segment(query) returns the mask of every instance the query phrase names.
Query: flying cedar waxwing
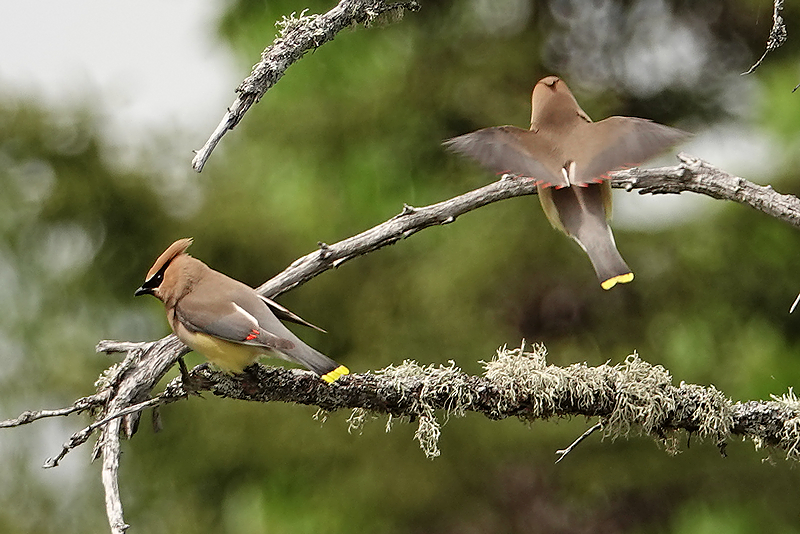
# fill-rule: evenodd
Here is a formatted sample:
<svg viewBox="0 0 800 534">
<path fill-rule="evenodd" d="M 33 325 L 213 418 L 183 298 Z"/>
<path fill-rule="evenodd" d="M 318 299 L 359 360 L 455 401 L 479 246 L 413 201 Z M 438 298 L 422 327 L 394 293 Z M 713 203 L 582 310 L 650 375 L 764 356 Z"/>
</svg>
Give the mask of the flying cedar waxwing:
<svg viewBox="0 0 800 534">
<path fill-rule="evenodd" d="M 305 344 L 280 322 L 279 318 L 321 330 L 270 299 L 260 295 L 250 287 L 210 268 L 185 252 L 192 242 L 190 237 L 175 242 L 162 253 L 151 268 L 142 286 L 136 290 L 135 295 L 152 294 L 164 303 L 169 323 L 176 336 L 190 348 L 201 353 L 223 370 L 240 373 L 261 356 L 267 354 L 299 363 L 317 374 L 325 381 L 330 383 L 349 373 L 348 369 Z"/>
<path fill-rule="evenodd" d="M 618 252 L 608 220 L 611 216 L 611 189 L 608 172 L 638 165 L 688 136 L 686 132 L 639 118 L 616 116 L 594 123 L 580 107 L 565 83 L 556 76 L 549 76 L 539 81 L 532 91 L 531 128 L 526 130 L 512 126 L 490 127 L 447 140 L 444 144 L 452 150 L 469 156 L 496 173 L 511 173 L 536 180 L 539 198 L 545 213 L 552 225 L 576 241 L 588 255 L 603 288 L 608 290 L 618 283 L 628 283 L 635 277 Z"/>
</svg>

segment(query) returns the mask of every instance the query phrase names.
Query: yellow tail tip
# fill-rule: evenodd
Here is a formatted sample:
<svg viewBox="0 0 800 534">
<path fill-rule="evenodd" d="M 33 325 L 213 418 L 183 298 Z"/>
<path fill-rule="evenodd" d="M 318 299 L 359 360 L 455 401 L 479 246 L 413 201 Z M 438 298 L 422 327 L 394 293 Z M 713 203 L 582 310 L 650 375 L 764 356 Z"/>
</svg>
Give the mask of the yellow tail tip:
<svg viewBox="0 0 800 534">
<path fill-rule="evenodd" d="M 335 381 L 342 376 L 350 373 L 349 369 L 341 364 L 340 366 L 333 370 L 321 376 L 321 379 L 326 382 L 331 383 Z"/>
<path fill-rule="evenodd" d="M 627 274 L 618 275 L 606 280 L 601 282 L 601 286 L 604 290 L 608 290 L 615 286 L 616 284 L 621 283 L 627 283 L 631 282 L 634 278 L 634 273 L 625 273 Z"/>
</svg>

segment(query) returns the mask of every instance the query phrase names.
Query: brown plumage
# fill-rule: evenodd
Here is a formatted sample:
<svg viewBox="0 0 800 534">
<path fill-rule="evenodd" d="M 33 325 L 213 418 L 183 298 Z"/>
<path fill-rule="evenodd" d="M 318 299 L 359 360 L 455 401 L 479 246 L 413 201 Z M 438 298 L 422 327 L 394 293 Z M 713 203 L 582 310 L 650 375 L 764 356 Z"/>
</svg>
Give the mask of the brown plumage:
<svg viewBox="0 0 800 534">
<path fill-rule="evenodd" d="M 554 75 L 538 81 L 532 93 L 531 126 L 529 130 L 508 126 L 486 128 L 445 141 L 445 145 L 452 150 L 470 156 L 496 173 L 511 173 L 536 180 L 541 204 L 550 223 L 571 237 L 584 249 L 591 261 L 603 288 L 609 289 L 618 283 L 631 282 L 633 274 L 617 250 L 608 220 L 611 216 L 611 192 L 608 173 L 615 170 L 636 166 L 687 137 L 686 132 L 643 119 L 628 117 L 613 117 L 594 123 L 580 107 L 564 82 Z"/>
<path fill-rule="evenodd" d="M 296 362 L 315 372 L 329 383 L 350 371 L 304 343 L 280 322 L 279 318 L 321 330 L 273 301 L 256 293 L 252 288 L 209 267 L 186 253 L 193 240 L 186 237 L 175 242 L 162 253 L 151 268 L 143 284 L 134 295 L 152 294 L 164 303 L 169 323 L 174 333 L 189 347 L 205 355 L 211 362 L 228 371 L 239 372 L 265 354 Z"/>
</svg>

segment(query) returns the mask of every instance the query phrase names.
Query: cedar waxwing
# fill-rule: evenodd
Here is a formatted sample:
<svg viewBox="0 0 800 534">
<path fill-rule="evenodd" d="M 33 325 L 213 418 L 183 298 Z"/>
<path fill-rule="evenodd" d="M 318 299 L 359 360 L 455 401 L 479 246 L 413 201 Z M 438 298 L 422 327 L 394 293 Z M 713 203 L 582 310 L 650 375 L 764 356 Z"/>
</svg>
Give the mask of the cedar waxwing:
<svg viewBox="0 0 800 534">
<path fill-rule="evenodd" d="M 445 141 L 448 148 L 471 157 L 497 173 L 511 173 L 536 180 L 539 198 L 546 216 L 553 226 L 575 240 L 587 253 L 603 288 L 607 290 L 618 284 L 633 281 L 633 274 L 618 252 L 608 221 L 611 215 L 611 191 L 608 172 L 615 170 L 636 166 L 686 137 L 686 132 L 639 118 L 616 116 L 594 123 L 580 107 L 565 83 L 556 76 L 550 76 L 538 81 L 532 92 L 531 130 L 508 126 L 486 128 Z"/>
<path fill-rule="evenodd" d="M 175 242 L 162 253 L 151 268 L 143 285 L 135 291 L 135 295 L 152 294 L 164 303 L 170 326 L 179 339 L 189 347 L 207 357 L 210 361 L 226 371 L 241 372 L 265 353 L 298 363 L 318 374 L 325 382 L 333 382 L 342 375 L 349 374 L 349 370 L 304 343 L 280 322 L 279 318 L 321 330 L 270 299 L 260 295 L 248 286 L 210 268 L 205 264 L 187 254 L 186 249 L 193 243 L 190 237 Z"/>
</svg>

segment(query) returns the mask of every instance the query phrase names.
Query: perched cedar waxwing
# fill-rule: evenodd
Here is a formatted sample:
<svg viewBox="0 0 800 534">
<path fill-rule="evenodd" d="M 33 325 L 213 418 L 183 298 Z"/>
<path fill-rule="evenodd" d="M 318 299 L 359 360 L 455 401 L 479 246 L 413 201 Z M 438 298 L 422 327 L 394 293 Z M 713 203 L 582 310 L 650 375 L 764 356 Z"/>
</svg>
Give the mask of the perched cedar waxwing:
<svg viewBox="0 0 800 534">
<path fill-rule="evenodd" d="M 512 126 L 490 127 L 447 140 L 444 144 L 451 149 L 471 157 L 496 173 L 511 173 L 536 180 L 539 198 L 545 213 L 552 225 L 576 241 L 586 251 L 604 290 L 618 284 L 633 281 L 633 274 L 618 252 L 608 221 L 611 215 L 611 191 L 608 172 L 635 166 L 688 136 L 686 132 L 639 118 L 616 116 L 594 123 L 580 107 L 565 83 L 556 76 L 549 76 L 539 81 L 532 91 L 531 128 L 526 130 Z"/>
<path fill-rule="evenodd" d="M 210 268 L 185 252 L 192 242 L 190 237 L 175 242 L 162 253 L 151 268 L 143 285 L 135 291 L 135 295 L 152 294 L 164 303 L 170 326 L 179 339 L 192 349 L 203 354 L 213 363 L 226 371 L 241 372 L 263 355 L 267 354 L 296 362 L 315 372 L 326 382 L 333 382 L 342 375 L 349 374 L 349 370 L 304 343 L 280 322 L 278 318 L 321 330 L 270 299 L 260 295 L 250 287 Z"/>
</svg>

